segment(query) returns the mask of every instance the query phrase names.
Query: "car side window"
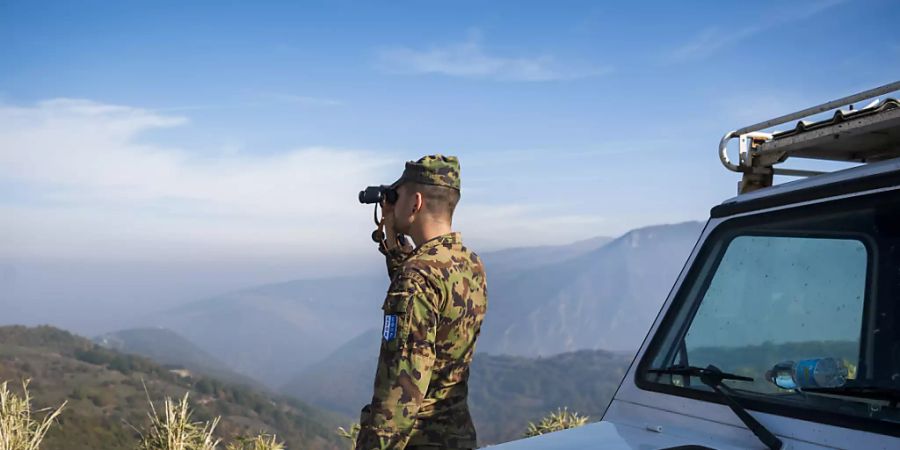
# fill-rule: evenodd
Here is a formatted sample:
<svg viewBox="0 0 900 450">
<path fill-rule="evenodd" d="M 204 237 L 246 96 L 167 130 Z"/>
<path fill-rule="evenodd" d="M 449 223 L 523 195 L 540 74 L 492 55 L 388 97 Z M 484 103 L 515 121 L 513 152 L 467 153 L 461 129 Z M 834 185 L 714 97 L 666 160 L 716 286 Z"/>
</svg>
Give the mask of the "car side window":
<svg viewBox="0 0 900 450">
<path fill-rule="evenodd" d="M 705 367 L 711 363 L 724 371 L 752 377 L 755 382 L 729 382 L 733 387 L 763 393 L 779 393 L 779 388 L 767 380 L 767 372 L 779 363 L 815 358 L 834 358 L 845 367 L 850 378 L 854 377 L 858 362 L 866 286 L 868 258 L 866 246 L 857 239 L 775 236 L 739 236 L 731 240 L 710 281 L 684 338 L 683 357 L 693 366 Z"/>
</svg>

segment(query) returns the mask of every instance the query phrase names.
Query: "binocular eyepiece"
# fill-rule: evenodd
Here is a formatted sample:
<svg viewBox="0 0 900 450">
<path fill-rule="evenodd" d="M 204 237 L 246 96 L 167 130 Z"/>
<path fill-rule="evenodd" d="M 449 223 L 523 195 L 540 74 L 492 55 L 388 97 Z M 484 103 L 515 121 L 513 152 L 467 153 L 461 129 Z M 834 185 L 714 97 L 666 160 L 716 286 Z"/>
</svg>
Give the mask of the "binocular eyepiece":
<svg viewBox="0 0 900 450">
<path fill-rule="evenodd" d="M 391 204 L 397 203 L 398 195 L 397 191 L 389 186 L 385 185 L 379 186 L 369 186 L 364 190 L 359 192 L 359 202 L 365 204 L 371 204 L 380 203 L 384 201 Z"/>
</svg>

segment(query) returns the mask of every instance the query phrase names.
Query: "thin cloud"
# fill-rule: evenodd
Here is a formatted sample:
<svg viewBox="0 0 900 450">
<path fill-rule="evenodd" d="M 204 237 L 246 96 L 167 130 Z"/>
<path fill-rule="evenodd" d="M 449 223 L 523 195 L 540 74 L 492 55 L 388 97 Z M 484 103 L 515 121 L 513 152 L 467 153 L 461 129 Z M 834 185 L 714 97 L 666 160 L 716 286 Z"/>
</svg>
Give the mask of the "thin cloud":
<svg viewBox="0 0 900 450">
<path fill-rule="evenodd" d="M 453 222 L 465 230 L 473 230 L 466 233 L 466 239 L 472 241 L 479 249 L 492 250 L 527 245 L 554 245 L 571 243 L 578 240 L 597 236 L 612 228 L 607 218 L 599 215 L 570 213 L 547 215 L 543 205 L 510 203 L 501 205 L 467 204 L 461 208 L 460 217 Z"/>
<path fill-rule="evenodd" d="M 265 93 L 260 95 L 261 99 L 270 100 L 277 103 L 283 103 L 300 105 L 304 106 L 325 107 L 341 106 L 345 103 L 343 101 L 331 98 L 307 96 L 283 93 Z"/>
<path fill-rule="evenodd" d="M 211 104 L 186 105 L 158 108 L 153 109 L 152 112 L 164 113 L 228 109 L 255 108 L 275 105 L 294 105 L 306 107 L 333 107 L 345 105 L 343 101 L 331 98 L 308 96 L 285 93 L 275 93 L 267 92 L 254 94 L 251 100 L 233 103 Z"/>
<path fill-rule="evenodd" d="M 226 150 L 216 154 L 154 144 L 138 138 L 155 129 L 190 126 L 189 118 L 145 109 L 77 99 L 55 99 L 28 106 L 0 105 L 0 227 L 0 258 L 62 258 L 79 260 L 188 261 L 215 258 L 277 258 L 356 257 L 372 250 L 369 235 L 373 228 L 371 209 L 355 201 L 359 188 L 395 179 L 404 161 L 418 156 L 377 153 L 369 150 L 307 147 L 276 153 L 251 154 Z M 496 207 L 467 199 L 458 216 L 462 231 L 474 241 L 492 247 L 565 242 L 595 235 L 601 218 L 564 211 L 553 213 L 537 205 Z"/>
<path fill-rule="evenodd" d="M 822 101 L 811 96 L 788 90 L 771 88 L 765 91 L 751 94 L 735 93 L 714 100 L 714 107 L 719 110 L 718 117 L 727 118 L 733 128 L 737 128 L 801 109 Z M 783 129 L 795 126 L 795 121 L 775 128 Z"/>
<path fill-rule="evenodd" d="M 258 155 L 227 152 L 212 156 L 187 149 L 150 145 L 136 138 L 149 130 L 188 125 L 186 117 L 163 115 L 149 110 L 74 99 L 57 99 L 26 107 L 0 105 L 0 184 L 11 186 L 19 199 L 14 202 L 0 198 L 1 232 L 8 241 L 1 252 L 47 255 L 69 251 L 91 257 L 108 252 L 120 255 L 138 243 L 153 252 L 159 241 L 239 251 L 322 252 L 329 248 L 347 250 L 347 236 L 366 232 L 367 215 L 355 200 L 359 188 L 394 175 L 390 160 L 371 151 L 314 147 L 300 148 L 276 154 Z"/>
<path fill-rule="evenodd" d="M 733 28 L 714 26 L 706 28 L 690 40 L 683 44 L 673 49 L 663 58 L 665 63 L 681 63 L 705 59 L 721 51 L 771 28 L 804 20 L 847 1 L 845 0 L 826 0 L 809 4 L 795 6 L 789 10 L 780 10 L 761 15 L 764 19 L 752 25 L 737 29 Z"/>
<path fill-rule="evenodd" d="M 434 46 L 423 49 L 404 47 L 386 48 L 377 53 L 378 65 L 388 73 L 413 75 L 422 74 L 436 74 L 455 77 L 534 82 L 541 81 L 567 80 L 600 76 L 610 73 L 610 67 L 600 67 L 580 68 L 560 63 L 552 55 L 530 56 L 507 56 L 492 54 L 483 46 L 477 33 L 471 33 L 466 41 L 443 46 Z"/>
<path fill-rule="evenodd" d="M 711 27 L 704 30 L 692 40 L 673 50 L 666 57 L 666 62 L 678 63 L 701 60 L 709 57 L 721 50 L 731 46 L 740 41 L 750 37 L 765 29 L 763 26 L 752 26 L 737 30 L 724 30 L 719 27 Z"/>
</svg>

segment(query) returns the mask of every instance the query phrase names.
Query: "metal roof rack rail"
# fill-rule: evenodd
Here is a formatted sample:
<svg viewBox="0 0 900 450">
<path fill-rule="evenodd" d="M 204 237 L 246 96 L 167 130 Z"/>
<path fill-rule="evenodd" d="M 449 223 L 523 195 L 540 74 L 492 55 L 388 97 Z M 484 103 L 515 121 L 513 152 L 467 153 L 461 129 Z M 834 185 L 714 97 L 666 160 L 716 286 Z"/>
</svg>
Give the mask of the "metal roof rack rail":
<svg viewBox="0 0 900 450">
<path fill-rule="evenodd" d="M 721 140 L 718 148 L 720 160 L 728 170 L 744 174 L 738 186 L 738 194 L 772 186 L 774 175 L 801 176 L 816 176 L 824 172 L 773 167 L 791 157 L 824 160 L 865 163 L 900 157 L 900 102 L 894 98 L 876 100 L 860 109 L 854 110 L 852 104 L 900 90 L 900 80 L 883 86 L 838 99 L 726 133 Z M 836 110 L 830 118 L 812 122 L 801 119 L 850 104 L 849 110 Z M 735 138 L 739 140 L 739 160 L 735 163 L 728 158 L 727 147 L 729 141 Z M 798 119 L 795 128 L 768 133 L 763 130 Z"/>
</svg>

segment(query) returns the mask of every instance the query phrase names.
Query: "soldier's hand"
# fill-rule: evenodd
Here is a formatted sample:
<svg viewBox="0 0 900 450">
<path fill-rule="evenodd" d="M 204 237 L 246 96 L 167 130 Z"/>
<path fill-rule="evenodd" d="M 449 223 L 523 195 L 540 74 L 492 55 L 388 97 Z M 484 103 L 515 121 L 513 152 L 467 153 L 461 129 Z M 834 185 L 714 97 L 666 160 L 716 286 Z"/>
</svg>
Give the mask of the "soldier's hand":
<svg viewBox="0 0 900 450">
<path fill-rule="evenodd" d="M 382 218 L 381 222 L 383 227 L 383 231 L 385 235 L 385 248 L 389 250 L 393 249 L 400 245 L 397 239 L 394 223 L 394 213 L 393 215 L 394 205 L 383 200 L 381 203 L 382 214 Z"/>
<path fill-rule="evenodd" d="M 386 250 L 392 250 L 399 247 L 405 252 L 411 250 L 411 247 L 407 241 L 395 230 L 394 213 L 394 205 L 384 201 L 381 203 L 382 213 L 382 218 L 381 222 L 385 236 L 385 240 L 384 245 Z"/>
</svg>

